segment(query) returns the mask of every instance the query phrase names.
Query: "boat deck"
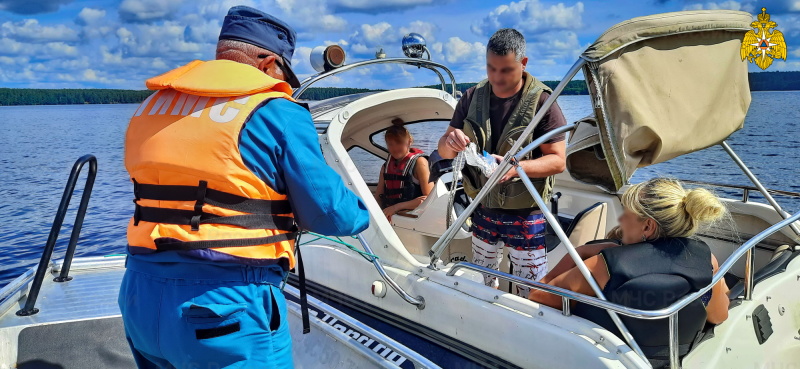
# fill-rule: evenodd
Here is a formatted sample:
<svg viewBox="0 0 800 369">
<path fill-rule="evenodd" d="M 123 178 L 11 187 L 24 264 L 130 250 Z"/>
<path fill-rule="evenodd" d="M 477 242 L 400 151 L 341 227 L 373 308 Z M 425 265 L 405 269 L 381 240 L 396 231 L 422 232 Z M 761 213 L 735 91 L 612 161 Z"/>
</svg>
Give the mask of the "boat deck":
<svg viewBox="0 0 800 369">
<path fill-rule="evenodd" d="M 124 272 L 124 257 L 108 257 L 104 258 L 93 258 L 74 264 L 70 272 L 71 281 L 61 283 L 52 281 L 60 270 L 60 265 L 55 265 L 45 277 L 35 307 L 40 310 L 37 314 L 22 317 L 16 315 L 27 299 L 29 281 L 33 279 L 32 271 L 21 276 L 0 293 L 0 298 L 7 302 L 0 307 L 0 368 L 136 368 L 126 340 L 119 309 L 116 303 L 122 276 Z M 6 295 L 18 297 L 5 299 Z"/>
<path fill-rule="evenodd" d="M 51 264 L 45 277 L 35 307 L 40 310 L 37 314 L 21 317 L 15 314 L 24 306 L 34 275 L 34 267 L 0 290 L 0 369 L 21 368 L 58 368 L 62 369 L 107 368 L 115 369 L 136 368 L 125 334 L 117 299 L 121 282 L 125 271 L 124 256 L 76 258 L 69 273 L 73 280 L 61 283 L 52 281 L 60 271 L 60 263 Z M 435 369 L 440 367 L 414 351 L 317 299 L 309 295 L 309 307 L 312 314 L 310 334 L 302 334 L 301 311 L 298 301 L 299 290 L 287 285 L 285 291 L 289 313 L 288 319 L 293 340 L 293 355 L 296 368 L 314 368 L 363 369 L 379 367 L 412 369 L 417 368 Z M 300 354 L 314 351 L 314 355 Z"/>
</svg>

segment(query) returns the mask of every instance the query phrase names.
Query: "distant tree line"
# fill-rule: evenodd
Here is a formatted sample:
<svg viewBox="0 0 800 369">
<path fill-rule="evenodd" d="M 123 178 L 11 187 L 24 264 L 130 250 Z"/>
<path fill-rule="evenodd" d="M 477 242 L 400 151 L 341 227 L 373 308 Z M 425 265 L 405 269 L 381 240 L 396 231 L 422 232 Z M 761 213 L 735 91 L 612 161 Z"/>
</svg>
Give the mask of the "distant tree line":
<svg viewBox="0 0 800 369">
<path fill-rule="evenodd" d="M 93 89 L 22 89 L 0 88 L 0 106 L 19 105 L 56 105 L 79 104 L 111 104 L 140 103 L 153 92 L 145 90 Z M 800 90 L 800 72 L 793 71 L 789 72 L 761 72 L 749 74 L 750 91 L 777 91 Z M 350 94 L 382 91 L 362 88 L 312 87 L 305 91 L 302 96 L 302 100 L 321 100 Z M 584 95 L 589 94 L 584 80 L 575 80 L 569 82 L 563 92 L 564 95 Z M 463 93 L 477 83 L 457 83 L 456 88 Z M 542 81 L 550 87 L 555 88 L 559 81 Z M 441 85 L 430 85 L 423 87 L 440 89 Z"/>
<path fill-rule="evenodd" d="M 316 88 L 312 87 L 303 92 L 302 96 L 300 98 L 303 100 L 322 100 L 340 96 L 361 93 L 382 91 L 384 90 L 374 90 L 362 88 L 350 88 L 328 87 L 324 87 Z"/>
<path fill-rule="evenodd" d="M 113 104 L 140 103 L 153 92 L 151 91 L 124 90 L 114 89 L 22 89 L 0 88 L 0 106 L 19 105 L 61 105 L 84 104 Z"/>
<path fill-rule="evenodd" d="M 585 81 L 580 80 L 569 81 L 562 94 L 565 95 L 588 95 L 588 91 L 586 87 Z M 463 93 L 468 89 L 476 85 L 476 81 L 471 83 L 457 83 L 455 88 L 459 91 Z M 559 81 L 541 81 L 550 88 L 554 88 L 558 85 Z M 437 85 L 428 85 L 422 87 L 429 88 L 441 89 L 441 84 Z M 447 85 L 448 92 L 451 86 Z"/>
<path fill-rule="evenodd" d="M 800 72 L 794 71 L 788 72 L 765 72 L 749 73 L 748 77 L 751 91 L 779 91 L 800 90 Z"/>
</svg>

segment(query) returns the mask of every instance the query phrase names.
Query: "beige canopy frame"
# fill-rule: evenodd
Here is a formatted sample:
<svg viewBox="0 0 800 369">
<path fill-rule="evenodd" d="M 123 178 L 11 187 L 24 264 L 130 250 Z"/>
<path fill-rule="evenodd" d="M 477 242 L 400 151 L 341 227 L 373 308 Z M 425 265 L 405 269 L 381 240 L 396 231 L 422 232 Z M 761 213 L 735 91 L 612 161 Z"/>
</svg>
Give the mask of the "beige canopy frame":
<svg viewBox="0 0 800 369">
<path fill-rule="evenodd" d="M 570 139 L 567 155 L 567 168 L 574 179 L 615 192 L 628 183 L 636 169 L 658 163 L 720 143 L 742 127 L 751 100 L 747 72 L 747 63 L 741 60 L 739 51 L 744 34 L 749 30 L 753 16 L 745 12 L 716 10 L 712 11 L 684 11 L 636 18 L 617 24 L 599 37 L 580 57 L 586 61 L 583 70 L 594 107 L 594 115 L 580 121 Z"/>
</svg>

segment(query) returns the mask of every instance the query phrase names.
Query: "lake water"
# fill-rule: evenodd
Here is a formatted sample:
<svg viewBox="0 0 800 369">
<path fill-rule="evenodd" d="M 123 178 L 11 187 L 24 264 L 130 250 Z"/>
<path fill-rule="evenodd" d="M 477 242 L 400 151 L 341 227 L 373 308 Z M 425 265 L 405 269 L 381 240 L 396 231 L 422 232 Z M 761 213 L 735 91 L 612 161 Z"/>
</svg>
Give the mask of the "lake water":
<svg viewBox="0 0 800 369">
<path fill-rule="evenodd" d="M 137 105 L 75 105 L 71 106 L 40 106 L 0 107 L 0 213 L 4 218 L 0 225 L 0 287 L 38 262 L 49 232 L 71 166 L 78 157 L 90 153 L 97 156 L 99 169 L 76 256 L 98 256 L 124 252 L 126 223 L 132 212 L 132 188 L 123 165 L 123 142 L 126 125 Z M 800 109 L 796 105 L 800 98 L 800 91 L 787 92 L 755 92 L 744 129 L 734 134 L 728 141 L 768 188 L 800 192 Z M 721 148 L 715 147 L 640 170 L 633 177 L 634 182 L 657 176 L 669 175 L 676 178 L 742 185 L 750 184 Z M 562 96 L 558 101 L 568 121 L 574 121 L 590 113 L 589 96 Z M 429 150 L 441 134 L 447 123 L 437 123 L 424 130 L 413 130 L 418 146 Z M 63 256 L 80 193 L 77 189 L 56 248 L 56 259 Z M 800 211 L 800 200 L 775 196 L 788 212 Z M 365 177 L 370 177 L 378 171 L 372 165 L 364 170 Z M 750 195 L 753 201 L 764 201 L 755 195 Z M 739 193 L 731 192 L 731 196 L 741 197 Z"/>
</svg>

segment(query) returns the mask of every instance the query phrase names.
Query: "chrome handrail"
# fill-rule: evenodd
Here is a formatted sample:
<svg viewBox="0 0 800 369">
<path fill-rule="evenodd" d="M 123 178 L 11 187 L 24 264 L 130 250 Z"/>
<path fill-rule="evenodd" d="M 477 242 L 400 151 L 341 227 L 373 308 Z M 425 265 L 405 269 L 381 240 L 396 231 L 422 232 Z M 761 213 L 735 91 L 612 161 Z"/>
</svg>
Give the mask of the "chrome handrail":
<svg viewBox="0 0 800 369">
<path fill-rule="evenodd" d="M 421 296 L 414 297 L 409 294 L 390 277 L 388 275 L 383 266 L 377 257 L 372 257 L 371 261 L 384 281 L 404 300 L 409 303 L 416 306 L 419 310 L 423 310 L 425 307 L 425 299 Z M 370 254 L 375 255 L 362 233 L 358 234 L 356 238 L 358 239 L 365 251 Z"/>
<path fill-rule="evenodd" d="M 372 59 L 345 65 L 341 67 L 310 77 L 302 81 L 301 86 L 292 93 L 293 98 L 298 99 L 310 86 L 319 81 L 326 78 L 358 67 L 375 64 L 385 64 L 396 63 L 425 68 L 434 71 L 439 78 L 444 91 L 447 92 L 445 88 L 446 84 L 444 77 L 436 68 L 444 70 L 450 79 L 451 90 L 450 94 L 455 97 L 456 93 L 456 81 L 454 75 L 445 65 L 428 60 L 423 59 L 405 58 L 385 58 L 383 59 Z"/>
</svg>

